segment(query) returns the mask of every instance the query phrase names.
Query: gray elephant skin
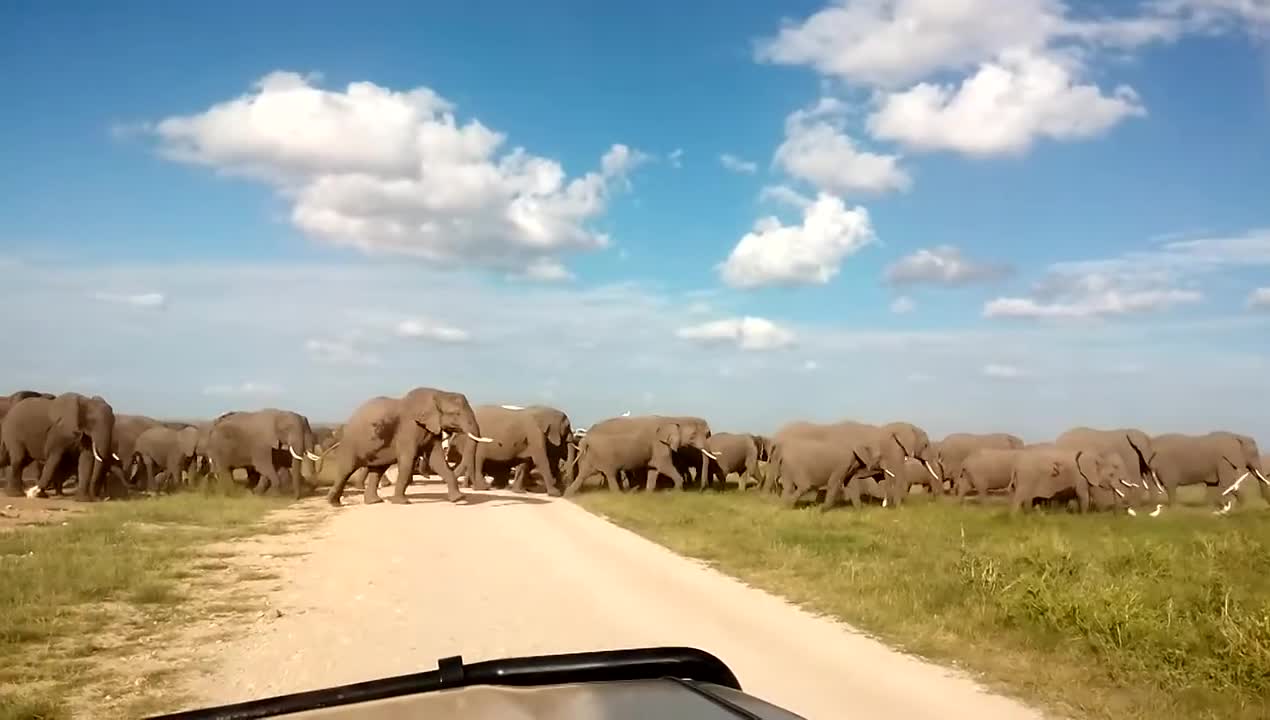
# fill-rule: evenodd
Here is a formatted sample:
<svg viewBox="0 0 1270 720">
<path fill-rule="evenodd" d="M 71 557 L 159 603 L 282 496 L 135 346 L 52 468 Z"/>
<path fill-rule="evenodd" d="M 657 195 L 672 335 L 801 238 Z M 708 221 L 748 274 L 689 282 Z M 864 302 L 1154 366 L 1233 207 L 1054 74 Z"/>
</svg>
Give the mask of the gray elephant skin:
<svg viewBox="0 0 1270 720">
<path fill-rule="evenodd" d="M 965 461 L 973 453 L 979 450 L 990 449 L 1008 450 L 1022 448 L 1025 443 L 1020 437 L 1007 433 L 951 433 L 934 445 L 932 466 L 940 481 L 931 486 L 932 494 L 936 493 L 936 485 L 943 492 L 943 483 L 949 483 L 951 489 L 955 490 Z"/>
<path fill-rule="evenodd" d="M 467 475 L 475 484 L 477 476 L 484 479 L 488 462 L 492 462 L 501 470 L 514 472 L 513 491 L 522 492 L 529 465 L 542 479 L 549 495 L 560 496 L 567 483 L 576 450 L 570 420 L 563 411 L 545 406 L 522 407 L 509 405 L 483 405 L 473 408 L 481 434 L 494 442 L 478 443 L 467 435 L 455 435 L 450 442 L 450 453 L 473 458 L 474 467 L 465 466 L 461 458 L 456 472 Z M 557 473 L 565 476 L 558 480 Z"/>
<path fill-rule="evenodd" d="M 1118 498 L 1122 497 L 1123 463 L 1118 454 L 1111 452 L 1098 453 L 1050 445 L 1030 447 L 1017 451 L 1014 457 L 1011 484 L 1011 510 L 1015 512 L 1032 508 L 1036 500 L 1067 501 L 1074 497 L 1081 513 L 1088 512 L 1092 505 L 1100 510 L 1119 506 Z"/>
<path fill-rule="evenodd" d="M 14 404 L 5 415 L 0 433 L 0 466 L 6 466 L 6 495 L 17 496 L 23 494 L 22 475 L 26 466 L 33 461 L 42 463 L 42 469 L 36 495 L 44 496 L 62 462 L 77 456 L 77 500 L 89 500 L 104 495 L 101 485 L 102 473 L 109 464 L 115 420 L 112 406 L 101 396 L 88 397 L 77 393 L 65 393 L 51 399 L 44 397 L 27 397 Z"/>
<path fill-rule="evenodd" d="M 255 481 L 254 492 L 262 495 L 272 489 L 278 493 L 289 483 L 297 499 L 304 494 L 302 463 L 305 458 L 316 460 L 314 435 L 308 419 L 296 412 L 272 408 L 254 411 L 236 411 L 223 414 L 214 420 L 206 436 L 206 451 L 213 471 L 222 487 L 232 486 L 234 469 L 246 469 L 250 479 Z"/>
<path fill-rule="evenodd" d="M 1236 499 L 1239 486 L 1250 480 L 1258 484 L 1263 498 L 1270 502 L 1270 486 L 1257 444 L 1252 438 L 1235 433 L 1220 431 L 1202 435 L 1166 434 L 1153 437 L 1153 444 L 1158 462 L 1158 476 L 1167 494 L 1167 502 L 1171 506 L 1176 502 L 1177 488 L 1184 485 L 1203 485 L 1216 488 L 1219 492 L 1214 499 L 1219 504 L 1224 502 L 1223 512 L 1228 511 Z"/>
<path fill-rule="evenodd" d="M 182 476 L 185 471 L 192 469 L 199 452 L 200 429 L 195 426 L 185 426 L 178 430 L 165 424 L 145 430 L 138 438 L 135 445 L 145 479 L 145 487 L 152 492 L 159 492 L 164 489 L 171 490 L 182 483 Z M 157 481 L 161 472 L 163 477 L 163 482 Z"/>
<path fill-rule="evenodd" d="M 379 474 L 395 463 L 400 468 L 391 503 L 406 504 L 405 490 L 418 457 L 424 456 L 433 470 L 442 476 L 447 486 L 447 498 L 454 503 L 462 499 L 455 474 L 444 457 L 441 442 L 443 432 L 460 433 L 480 442 L 487 441 L 480 434 L 480 427 L 469 401 L 462 393 L 419 387 L 398 398 L 383 396 L 372 398 L 357 408 L 344 425 L 332 455 L 336 480 L 327 497 L 329 503 L 338 507 L 344 489 L 353 473 L 365 467 L 369 473 L 364 483 L 364 503 L 371 504 L 381 502 L 378 492 Z M 473 477 L 474 489 L 485 489 L 484 477 Z M 468 467 L 475 463 L 470 450 L 461 462 Z"/>
<path fill-rule="evenodd" d="M 1156 450 L 1152 438 L 1140 429 L 1124 428 L 1104 430 L 1081 426 L 1071 429 L 1059 435 L 1053 444 L 1065 448 L 1099 452 L 1113 452 L 1121 458 L 1126 474 L 1126 486 L 1130 488 L 1130 496 L 1134 504 L 1149 502 L 1155 497 L 1157 491 L 1164 492 L 1158 478 Z"/>
<path fill-rule="evenodd" d="M 759 461 L 768 459 L 765 439 L 758 435 L 742 433 L 721 432 L 711 434 L 707 444 L 709 451 L 715 456 L 714 460 L 706 459 L 707 473 L 700 484 L 701 490 L 715 486 L 723 488 L 729 475 L 737 473 L 739 489 L 745 491 L 751 478 L 759 482 Z"/>
<path fill-rule="evenodd" d="M 850 421 L 828 424 L 798 422 L 787 424 L 778 431 L 775 438 L 778 453 L 785 442 L 795 438 L 819 439 L 854 447 L 866 445 L 879 457 L 876 483 L 884 478 L 895 479 L 905 471 L 904 464 L 910 458 L 919 461 L 932 476 L 936 473 L 931 466 L 932 450 L 928 435 L 923 429 L 907 422 L 895 422 L 880 426 Z M 884 487 L 887 504 L 897 508 L 908 488 L 901 482 L 882 482 L 878 487 Z M 768 489 L 774 478 L 770 472 L 764 489 Z"/>
<path fill-rule="evenodd" d="M 601 474 L 611 490 L 619 493 L 618 476 L 620 472 L 634 473 L 646 470 L 646 490 L 655 491 L 660 474 L 671 478 L 677 490 L 683 490 L 684 478 L 675 463 L 675 453 L 684 446 L 708 453 L 707 445 L 711 434 L 708 422 L 699 417 L 650 415 L 646 416 L 612 418 L 593 425 L 586 433 L 580 445 L 577 472 L 565 495 L 573 495 L 592 475 Z M 701 478 L 708 471 L 703 467 Z"/>
<path fill-rule="evenodd" d="M 994 491 L 1005 491 L 1009 489 L 1013 474 L 1015 458 L 1023 451 L 1017 448 L 982 448 L 971 453 L 959 463 L 960 469 L 954 481 L 954 488 L 957 498 L 963 502 L 972 492 L 980 501 Z"/>
<path fill-rule="evenodd" d="M 843 495 L 845 487 L 855 478 L 868 478 L 880 470 L 881 455 L 879 447 L 871 438 L 861 435 L 854 443 L 812 436 L 793 436 L 780 439 L 772 453 L 771 468 L 773 477 L 779 478 L 782 487 L 781 500 L 787 507 L 793 507 L 809 492 L 822 490 L 826 493 L 820 509 L 827 510 L 837 505 Z M 858 506 L 860 502 L 860 484 L 853 487 L 853 504 Z"/>
</svg>

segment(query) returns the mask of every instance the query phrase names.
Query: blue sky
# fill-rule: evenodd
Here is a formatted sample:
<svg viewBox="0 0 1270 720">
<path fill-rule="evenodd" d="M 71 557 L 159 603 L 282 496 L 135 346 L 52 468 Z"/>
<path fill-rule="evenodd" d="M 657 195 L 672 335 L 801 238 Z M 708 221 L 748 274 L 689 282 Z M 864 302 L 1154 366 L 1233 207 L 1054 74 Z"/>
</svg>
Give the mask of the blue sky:
<svg viewBox="0 0 1270 720">
<path fill-rule="evenodd" d="M 769 430 L 793 418 L 913 419 L 933 431 L 1008 429 L 1039 439 L 1075 424 L 1129 424 L 1155 431 L 1230 428 L 1270 437 L 1270 363 L 1270 8 L 1263 0 L 1167 0 L 1070 5 L 1054 0 L 946 4 L 933 0 L 844 0 L 839 2 L 602 4 L 582 2 L 359 3 L 223 3 L 175 8 L 165 3 L 9 3 L 0 8 L 0 79 L 13 101 L 0 117 L 0 302 L 14 346 L 0 357 L 0 391 L 26 387 L 102 392 L 122 411 L 189 416 L 264 405 L 289 405 L 322 420 L 341 420 L 365 397 L 426 385 L 461 389 L 475 402 L 553 403 L 585 423 L 627 410 L 702 414 L 718 428 Z"/>
</svg>

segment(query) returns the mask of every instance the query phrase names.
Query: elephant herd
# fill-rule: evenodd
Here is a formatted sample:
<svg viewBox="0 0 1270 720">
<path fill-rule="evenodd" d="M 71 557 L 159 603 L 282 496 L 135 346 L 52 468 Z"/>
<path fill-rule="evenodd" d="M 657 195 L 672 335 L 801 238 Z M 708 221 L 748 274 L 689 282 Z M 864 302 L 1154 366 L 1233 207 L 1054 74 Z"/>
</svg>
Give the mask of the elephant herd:
<svg viewBox="0 0 1270 720">
<path fill-rule="evenodd" d="M 722 488 L 733 474 L 743 492 L 753 484 L 791 507 L 808 498 L 820 499 L 822 508 L 875 501 L 886 507 L 900 507 L 917 484 L 934 496 L 953 494 L 963 501 L 1002 494 L 1016 511 L 1046 503 L 1075 501 L 1080 511 L 1122 509 L 1131 514 L 1153 505 L 1152 516 L 1176 501 L 1179 486 L 1194 485 L 1212 488 L 1219 514 L 1230 511 L 1244 483 L 1257 484 L 1264 499 L 1270 500 L 1269 458 L 1262 457 L 1253 438 L 1230 432 L 1150 435 L 1135 429 L 1073 428 L 1047 443 L 1027 444 L 1015 435 L 954 433 L 935 443 L 914 423 L 790 422 L 771 436 L 712 431 L 706 419 L 690 416 L 619 416 L 576 429 L 565 412 L 548 406 L 471 405 L 463 393 L 419 386 L 399 397 L 379 396 L 365 401 L 339 426 L 314 426 L 300 413 L 273 408 L 229 412 L 205 422 L 188 423 L 119 414 L 103 397 L 23 391 L 0 397 L 0 462 L 8 495 L 55 495 L 74 476 L 76 498 L 88 500 L 137 488 L 159 493 L 189 484 L 200 471 L 227 487 L 239 472 L 253 491 L 305 495 L 320 473 L 334 479 L 326 497 L 336 507 L 350 482 L 361 487 L 366 504 L 380 503 L 379 485 L 395 477 L 389 503 L 407 503 L 406 490 L 417 472 L 440 475 L 451 503 L 462 499 L 461 479 L 477 492 L 502 481 L 521 492 L 534 475 L 550 496 L 572 495 L 593 479 L 620 493 L 639 484 L 653 492 L 665 478 L 679 491 L 690 485 Z"/>
</svg>

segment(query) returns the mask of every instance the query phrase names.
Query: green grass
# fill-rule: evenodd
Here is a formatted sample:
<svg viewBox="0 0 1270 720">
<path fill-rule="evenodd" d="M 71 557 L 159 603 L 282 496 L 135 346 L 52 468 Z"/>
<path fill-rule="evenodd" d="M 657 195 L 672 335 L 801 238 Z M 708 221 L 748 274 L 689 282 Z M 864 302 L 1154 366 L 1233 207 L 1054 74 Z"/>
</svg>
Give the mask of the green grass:
<svg viewBox="0 0 1270 720">
<path fill-rule="evenodd" d="M 1218 519 L 1199 509 L 1167 512 L 1159 518 L 1051 513 L 1014 517 L 1000 509 L 914 501 L 898 511 L 870 508 L 822 513 L 816 508 L 787 510 L 755 493 L 655 493 L 651 495 L 590 493 L 578 497 L 579 504 L 680 553 L 708 561 L 721 570 L 812 609 L 842 619 L 902 649 L 965 668 L 993 686 L 1070 716 L 1081 718 L 1190 718 L 1240 720 L 1270 717 L 1270 513 L 1256 510 Z"/>
<path fill-rule="evenodd" d="M 268 511 L 284 506 L 286 500 L 185 493 L 165 497 L 101 504 L 63 524 L 22 528 L 0 534 L 0 689 L 0 720 L 41 717 L 58 718 L 70 715 L 64 699 L 84 689 L 84 684 L 108 679 L 102 666 L 89 660 L 107 649 L 113 651 L 153 633 L 152 622 L 180 622 L 187 618 L 187 591 L 192 572 L 209 563 L 201 549 L 208 544 L 248 535 L 268 526 L 262 523 Z"/>
</svg>

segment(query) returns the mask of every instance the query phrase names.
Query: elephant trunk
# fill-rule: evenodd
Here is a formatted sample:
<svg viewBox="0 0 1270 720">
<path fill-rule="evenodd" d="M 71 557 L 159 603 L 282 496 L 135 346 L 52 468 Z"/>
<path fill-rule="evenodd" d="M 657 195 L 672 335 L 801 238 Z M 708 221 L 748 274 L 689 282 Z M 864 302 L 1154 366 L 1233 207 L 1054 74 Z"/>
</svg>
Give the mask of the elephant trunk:
<svg viewBox="0 0 1270 720">
<path fill-rule="evenodd" d="M 89 439 L 93 460 L 88 478 L 80 477 L 79 481 L 82 488 L 81 494 L 94 495 L 100 487 L 103 474 L 112 461 L 113 435 L 115 420 L 112 412 L 106 412 L 97 418 L 90 428 Z M 87 463 L 81 463 L 81 468 L 85 467 Z"/>
<path fill-rule="evenodd" d="M 565 436 L 566 452 L 565 465 L 562 475 L 562 483 L 566 488 L 572 483 L 575 472 L 575 464 L 577 457 L 578 448 L 577 444 L 578 440 L 574 436 L 572 432 Z"/>
</svg>

